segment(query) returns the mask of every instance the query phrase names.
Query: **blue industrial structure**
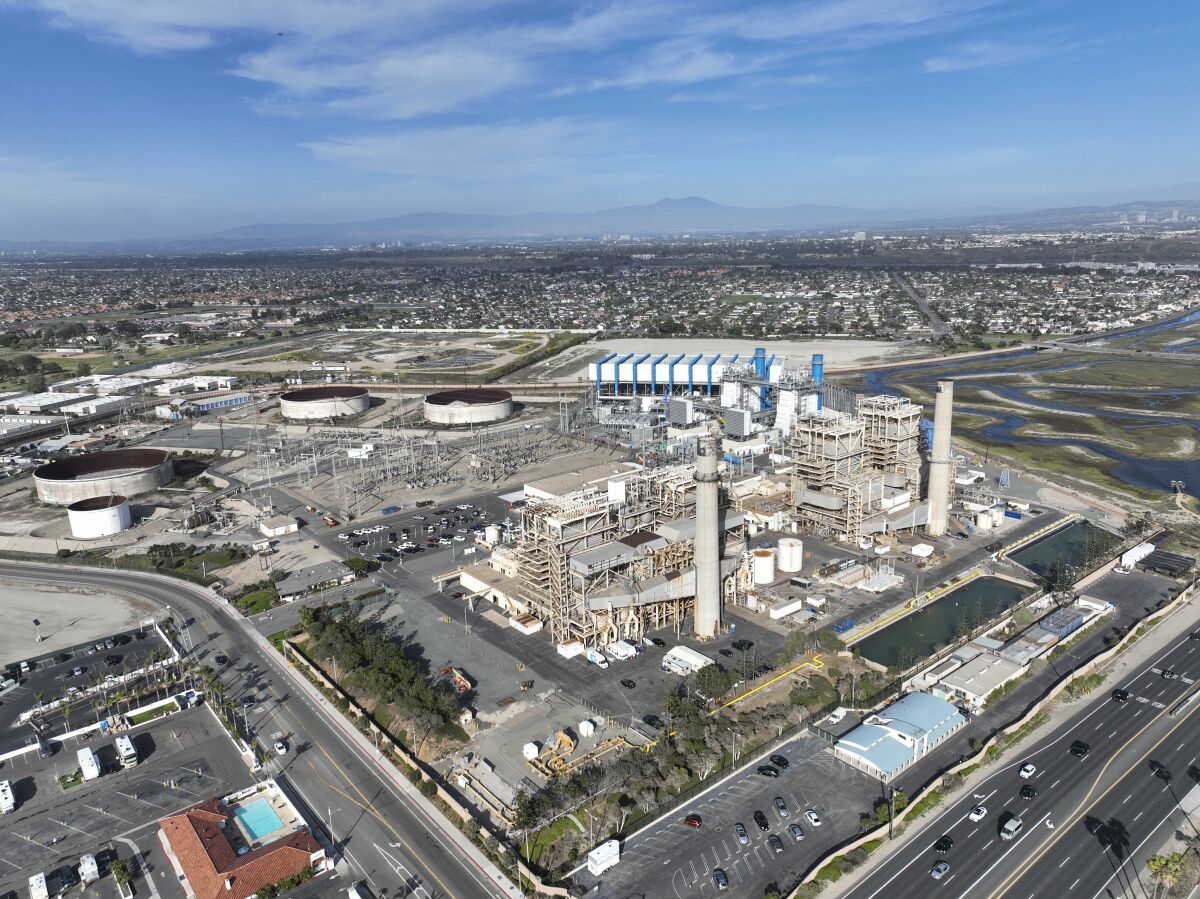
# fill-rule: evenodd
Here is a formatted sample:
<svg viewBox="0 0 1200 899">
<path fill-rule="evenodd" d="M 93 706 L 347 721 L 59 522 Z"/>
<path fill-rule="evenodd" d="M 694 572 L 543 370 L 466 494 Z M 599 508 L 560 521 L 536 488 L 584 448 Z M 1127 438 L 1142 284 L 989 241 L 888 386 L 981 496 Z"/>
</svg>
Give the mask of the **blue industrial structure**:
<svg viewBox="0 0 1200 899">
<path fill-rule="evenodd" d="M 602 398 L 621 398 L 639 396 L 660 398 L 687 394 L 714 397 L 720 394 L 723 377 L 729 366 L 750 363 L 755 377 L 762 382 L 756 389 L 762 409 L 770 405 L 768 384 L 777 385 L 784 370 L 784 360 L 759 348 L 751 358 L 738 353 L 713 352 L 658 354 L 635 352 L 608 353 L 595 363 L 592 371 L 597 395 Z"/>
</svg>

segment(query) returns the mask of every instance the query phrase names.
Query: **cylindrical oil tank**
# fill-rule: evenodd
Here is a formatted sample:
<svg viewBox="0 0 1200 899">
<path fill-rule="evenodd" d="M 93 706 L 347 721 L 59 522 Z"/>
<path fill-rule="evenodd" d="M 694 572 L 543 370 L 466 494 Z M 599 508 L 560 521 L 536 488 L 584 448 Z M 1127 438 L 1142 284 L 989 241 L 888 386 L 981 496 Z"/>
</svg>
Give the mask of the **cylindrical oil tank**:
<svg viewBox="0 0 1200 899">
<path fill-rule="evenodd" d="M 73 538 L 82 540 L 103 538 L 114 535 L 130 527 L 131 523 L 131 514 L 127 499 L 122 496 L 110 495 L 84 499 L 68 505 L 67 509 L 69 522 Z"/>
<path fill-rule="evenodd" d="M 1004 508 L 996 505 L 989 510 L 992 525 L 995 529 L 1002 525 L 1004 517 Z"/>
<path fill-rule="evenodd" d="M 992 518 L 989 510 L 982 510 L 975 515 L 975 525 L 978 531 L 990 531 L 992 528 Z"/>
<path fill-rule="evenodd" d="M 793 537 L 782 537 L 778 543 L 778 567 L 780 571 L 788 573 L 801 572 L 803 559 L 803 541 Z"/>
<path fill-rule="evenodd" d="M 752 555 L 753 559 L 752 577 L 755 584 L 762 585 L 771 584 L 775 579 L 775 550 L 770 548 L 761 548 L 753 551 Z"/>
<path fill-rule="evenodd" d="M 489 545 L 494 545 L 500 542 L 500 536 L 501 532 L 499 527 L 495 525 L 486 525 L 484 532 L 485 540 Z"/>
</svg>

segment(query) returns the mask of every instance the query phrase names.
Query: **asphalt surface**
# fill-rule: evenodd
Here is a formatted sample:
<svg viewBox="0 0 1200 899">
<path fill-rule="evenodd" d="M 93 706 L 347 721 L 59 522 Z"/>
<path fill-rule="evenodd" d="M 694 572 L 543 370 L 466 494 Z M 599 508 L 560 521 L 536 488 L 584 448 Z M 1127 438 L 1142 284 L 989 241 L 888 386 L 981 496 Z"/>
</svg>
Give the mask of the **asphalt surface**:
<svg viewBox="0 0 1200 899">
<path fill-rule="evenodd" d="M 130 630 L 113 634 L 114 648 L 87 653 L 97 643 L 83 644 L 46 655 L 30 657 L 31 671 L 21 675 L 17 664 L 10 665 L 8 675 L 19 678 L 19 685 L 0 695 L 0 754 L 18 749 L 32 742 L 33 729 L 18 725 L 19 714 L 37 704 L 39 696 L 43 702 L 50 702 L 73 688 L 81 690 L 111 674 L 118 675 L 141 668 L 149 655 L 156 651 L 171 652 L 153 629 L 144 631 Z M 62 717 L 57 710 L 43 719 L 53 727 Z M 77 667 L 83 670 L 78 676 L 73 673 Z M 111 665 L 108 659 L 117 659 Z"/>
<path fill-rule="evenodd" d="M 1200 755 L 1200 702 L 1193 701 L 1172 717 L 1170 711 L 1185 697 L 1200 689 L 1200 643 L 1183 634 L 1156 658 L 1136 667 L 1118 683 L 1131 694 L 1127 703 L 1114 702 L 1110 689 L 980 783 L 970 796 L 948 807 L 844 895 L 853 899 L 944 896 L 954 899 L 1011 897 L 1069 899 L 1141 893 L 1130 855 L 1137 854 L 1200 776 L 1196 763 Z M 999 831 L 1005 813 L 1017 814 L 1023 821 L 1023 830 L 1011 843 L 1000 840 Z M 936 861 L 947 861 L 951 870 L 938 882 L 929 873 Z M 956 844 L 945 855 L 937 854 L 932 847 L 945 834 Z M 1079 739 L 1091 749 L 1082 760 L 1068 750 Z M 981 803 L 988 813 L 980 822 L 969 821 L 970 811 Z M 1029 800 L 1018 795 L 1025 784 L 1034 785 L 1038 794 Z M 1019 770 L 1028 762 L 1038 769 L 1032 777 L 1022 777 Z M 1164 667 L 1180 675 L 1176 680 L 1162 677 Z"/>
<path fill-rule="evenodd" d="M 374 762 L 343 732 L 344 723 L 332 720 L 296 690 L 282 666 L 256 642 L 246 622 L 235 612 L 220 606 L 189 585 L 166 582 L 135 573 L 81 571 L 23 563 L 0 563 L 0 571 L 7 577 L 26 577 L 74 585 L 116 587 L 176 610 L 190 620 L 190 633 L 199 661 L 216 666 L 215 655 L 229 657 L 221 673 L 233 699 L 252 696 L 254 701 L 247 706 L 246 721 L 258 741 L 266 746 L 281 738 L 292 748 L 287 757 L 269 762 L 266 774 L 280 777 L 302 803 L 310 820 L 319 820 L 350 866 L 348 877 L 367 880 L 376 894 L 385 887 L 392 896 L 447 897 L 479 897 L 503 895 L 503 887 L 458 846 L 459 835 L 447 835 L 447 825 L 429 817 L 381 774 Z"/>
<path fill-rule="evenodd" d="M 137 728 L 130 733 L 140 759 L 138 766 L 121 770 L 111 737 L 92 736 L 86 739 L 71 738 L 46 760 L 31 752 L 4 762 L 0 776 L 11 783 L 17 806 L 0 827 L 0 896 L 27 896 L 27 878 L 38 871 L 47 872 L 65 863 L 78 864 L 81 854 L 117 850 L 126 860 L 131 856 L 130 839 L 139 851 L 158 852 L 153 830 L 158 819 L 209 797 L 225 795 L 252 784 L 253 778 L 221 727 L 204 707 L 195 707 Z M 83 746 L 95 752 L 106 774 L 63 792 L 55 778 L 77 769 L 76 751 Z M 182 899 L 183 893 L 172 877 L 155 880 L 165 899 Z M 164 857 L 154 862 L 155 872 L 169 870 Z"/>
<path fill-rule="evenodd" d="M 777 778 L 757 774 L 758 763 L 766 763 L 766 756 L 623 842 L 621 862 L 597 879 L 582 870 L 575 878 L 598 899 L 716 897 L 714 869 L 723 869 L 729 882 L 728 895 L 760 898 L 771 883 L 785 888 L 796 881 L 820 856 L 845 839 L 846 832 L 857 829 L 858 813 L 869 810 L 880 791 L 879 784 L 834 758 L 827 743 L 811 736 L 797 736 L 769 753 L 782 755 L 790 764 Z M 754 821 L 754 811 L 763 811 L 769 828 L 764 833 Z M 701 817 L 701 828 L 686 827 L 684 819 L 693 813 Z M 822 823 L 814 828 L 803 813 L 814 809 Z M 774 798 L 783 798 L 788 816 L 776 812 Z M 745 827 L 746 841 L 743 845 L 734 830 L 739 822 Z M 783 850 L 777 853 L 770 844 L 771 835 L 779 837 Z M 799 824 L 805 838 L 797 840 L 788 829 Z"/>
</svg>

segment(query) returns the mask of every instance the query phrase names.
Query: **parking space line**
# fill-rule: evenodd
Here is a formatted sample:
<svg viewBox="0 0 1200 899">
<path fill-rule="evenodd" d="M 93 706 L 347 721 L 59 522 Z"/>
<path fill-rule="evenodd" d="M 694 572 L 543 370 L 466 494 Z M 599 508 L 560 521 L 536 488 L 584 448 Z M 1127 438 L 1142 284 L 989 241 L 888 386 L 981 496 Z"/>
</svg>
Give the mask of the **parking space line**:
<svg viewBox="0 0 1200 899">
<path fill-rule="evenodd" d="M 3 862 L 18 870 L 22 870 L 22 866 L 13 863 L 4 858 L 0 857 L 0 862 Z"/>
<path fill-rule="evenodd" d="M 68 828 L 86 836 L 92 839 L 96 839 L 96 837 L 92 834 L 66 822 L 51 818 L 48 819 L 60 826 Z"/>
</svg>

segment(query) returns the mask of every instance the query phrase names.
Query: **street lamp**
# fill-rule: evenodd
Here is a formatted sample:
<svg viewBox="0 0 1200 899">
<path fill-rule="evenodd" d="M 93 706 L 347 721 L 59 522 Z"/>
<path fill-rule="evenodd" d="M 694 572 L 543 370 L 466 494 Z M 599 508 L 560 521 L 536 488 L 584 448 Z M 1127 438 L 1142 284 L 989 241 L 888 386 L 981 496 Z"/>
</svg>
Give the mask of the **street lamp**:
<svg viewBox="0 0 1200 899">
<path fill-rule="evenodd" d="M 43 638 L 40 632 L 40 620 L 36 618 L 32 619 L 32 623 L 35 628 L 35 632 L 37 636 L 37 642 L 42 642 Z"/>
</svg>

